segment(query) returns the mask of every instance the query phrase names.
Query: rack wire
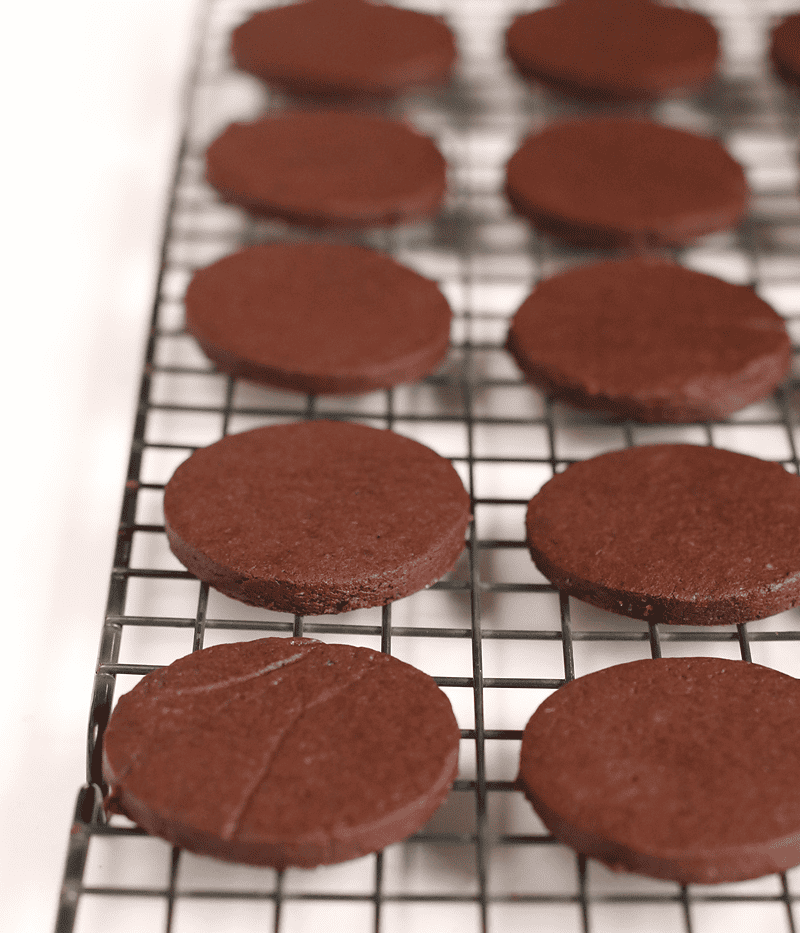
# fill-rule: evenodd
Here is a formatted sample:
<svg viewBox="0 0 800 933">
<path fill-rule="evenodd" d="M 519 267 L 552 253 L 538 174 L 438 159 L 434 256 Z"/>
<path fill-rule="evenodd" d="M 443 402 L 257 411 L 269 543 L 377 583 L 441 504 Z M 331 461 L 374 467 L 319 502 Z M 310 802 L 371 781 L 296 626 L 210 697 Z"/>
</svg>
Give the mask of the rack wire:
<svg viewBox="0 0 800 933">
<path fill-rule="evenodd" d="M 253 217 L 220 202 L 202 179 L 204 148 L 228 122 L 292 103 L 232 69 L 226 52 L 230 30 L 264 1 L 204 0 L 197 21 L 194 65 L 186 82 L 184 127 L 169 204 L 90 712 L 86 783 L 78 793 L 55 931 L 298 931 L 345 927 L 354 931 L 625 931 L 797 930 L 800 872 L 731 885 L 685 886 L 612 872 L 554 842 L 514 784 L 522 727 L 540 701 L 567 680 L 610 664 L 647 656 L 702 654 L 745 658 L 800 676 L 800 609 L 748 624 L 703 630 L 653 625 L 614 616 L 561 595 L 535 570 L 524 544 L 524 507 L 543 482 L 570 463 L 620 446 L 671 441 L 713 444 L 771 459 L 799 473 L 800 212 L 797 141 L 800 136 L 800 100 L 770 74 L 765 55 L 768 30 L 792 3 L 761 0 L 707 0 L 693 4 L 713 18 L 723 36 L 724 64 L 714 86 L 696 97 L 656 103 L 645 112 L 668 124 L 716 135 L 745 167 L 753 193 L 751 213 L 738 229 L 706 237 L 672 256 L 686 266 L 751 285 L 783 315 L 792 335 L 796 368 L 774 396 L 720 423 L 645 426 L 577 412 L 553 402 L 526 385 L 502 347 L 510 317 L 538 279 L 605 254 L 567 248 L 536 233 L 512 214 L 501 193 L 503 166 L 522 136 L 556 116 L 599 110 L 565 102 L 520 82 L 503 57 L 502 34 L 512 14 L 544 4 L 478 0 L 420 0 L 412 5 L 445 15 L 458 36 L 459 70 L 451 88 L 407 98 L 386 108 L 437 140 L 449 164 L 449 197 L 441 216 L 429 223 L 344 237 L 381 250 L 439 282 L 455 311 L 451 351 L 441 370 L 420 383 L 357 397 L 313 397 L 248 385 L 215 372 L 183 329 L 182 296 L 193 270 L 253 241 L 314 239 L 312 232 Z M 422 832 L 378 855 L 311 871 L 256 869 L 199 858 L 146 835 L 120 816 L 105 820 L 97 749 L 115 698 L 153 668 L 204 646 L 270 635 L 304 635 L 387 650 L 433 675 L 452 700 L 462 735 L 460 773 L 449 799 Z M 429 589 L 383 608 L 315 618 L 294 617 L 237 604 L 196 581 L 170 554 L 163 528 L 162 491 L 173 470 L 191 451 L 235 430 L 306 418 L 349 419 L 399 431 L 451 458 L 472 497 L 474 519 L 465 553 L 453 572 Z"/>
</svg>

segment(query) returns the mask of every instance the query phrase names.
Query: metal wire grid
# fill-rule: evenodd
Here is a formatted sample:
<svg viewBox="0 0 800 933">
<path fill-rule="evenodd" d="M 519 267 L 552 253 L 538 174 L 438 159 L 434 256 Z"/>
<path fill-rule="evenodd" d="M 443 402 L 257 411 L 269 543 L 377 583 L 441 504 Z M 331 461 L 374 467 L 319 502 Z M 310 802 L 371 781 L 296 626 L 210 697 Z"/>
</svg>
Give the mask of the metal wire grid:
<svg viewBox="0 0 800 933">
<path fill-rule="evenodd" d="M 775 397 L 717 425 L 642 426 L 571 412 L 526 387 L 502 348 L 509 317 L 537 279 L 594 256 L 538 237 L 510 213 L 500 193 L 503 163 L 529 127 L 580 109 L 517 82 L 502 59 L 500 37 L 513 7 L 482 0 L 430 2 L 429 9 L 446 14 L 459 36 L 462 68 L 453 89 L 404 101 L 401 112 L 438 141 L 450 165 L 450 200 L 437 222 L 359 237 L 439 281 L 455 310 L 452 351 L 441 372 L 419 384 L 357 398 L 315 398 L 251 387 L 215 373 L 182 330 L 182 292 L 193 269 L 252 241 L 312 237 L 312 233 L 250 218 L 219 203 L 202 182 L 203 148 L 227 122 L 287 103 L 230 70 L 225 51 L 229 30 L 252 10 L 243 0 L 206 0 L 199 21 L 195 69 L 188 80 L 185 126 L 168 214 L 91 708 L 86 786 L 79 792 L 56 928 L 65 931 L 304 930 L 348 925 L 354 930 L 617 930 L 706 931 L 736 928 L 795 931 L 798 873 L 737 885 L 687 887 L 611 873 L 553 842 L 513 784 L 522 726 L 540 700 L 564 681 L 610 663 L 648 655 L 701 653 L 753 659 L 800 675 L 800 611 L 756 623 L 707 631 L 645 624 L 614 617 L 559 595 L 533 568 L 524 546 L 522 518 L 528 499 L 545 480 L 569 463 L 618 446 L 674 440 L 716 444 L 773 459 L 798 472 L 798 380 L 795 375 Z M 212 643 L 269 635 L 306 635 L 389 650 L 433 674 L 452 699 L 462 730 L 461 771 L 450 798 L 423 833 L 374 857 L 311 872 L 258 870 L 199 859 L 150 838 L 121 818 L 102 819 L 97 747 L 115 696 L 155 666 Z M 159 500 L 172 470 L 192 450 L 230 432 L 265 423 L 317 417 L 353 419 L 407 433 L 451 457 L 472 496 L 474 519 L 464 557 L 452 573 L 428 590 L 386 608 L 314 619 L 260 611 L 234 603 L 197 582 L 168 555 Z M 750 217 L 738 230 L 707 238 L 674 257 L 693 267 L 752 284 L 785 315 L 796 349 L 800 335 L 800 211 L 794 142 L 800 134 L 800 104 L 763 67 L 763 39 L 780 4 L 707 0 L 726 41 L 726 70 L 713 89 L 696 100 L 658 104 L 651 111 L 660 120 L 718 135 L 746 166 L 755 195 Z"/>
</svg>

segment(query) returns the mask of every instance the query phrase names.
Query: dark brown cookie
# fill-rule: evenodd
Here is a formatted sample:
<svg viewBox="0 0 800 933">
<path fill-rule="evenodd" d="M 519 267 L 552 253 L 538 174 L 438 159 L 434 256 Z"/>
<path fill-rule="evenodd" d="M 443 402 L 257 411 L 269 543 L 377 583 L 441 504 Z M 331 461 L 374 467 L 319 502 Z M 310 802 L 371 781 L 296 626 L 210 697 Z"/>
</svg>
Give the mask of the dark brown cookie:
<svg viewBox="0 0 800 933">
<path fill-rule="evenodd" d="M 710 625 L 738 623 L 764 618 L 800 604 L 800 478 L 775 463 L 721 449 L 688 445 L 655 445 L 615 451 L 572 465 L 545 484 L 528 505 L 527 540 L 535 565 L 562 591 L 609 611 L 658 623 Z"/>
<path fill-rule="evenodd" d="M 514 209 L 543 231 L 577 246 L 644 249 L 656 246 L 686 244 L 701 235 L 736 225 L 747 209 L 748 189 L 743 171 L 717 141 L 645 120 L 617 118 L 602 118 L 553 124 L 527 138 L 506 165 L 506 193 Z"/>
<path fill-rule="evenodd" d="M 713 76 L 719 53 L 718 33 L 708 19 L 697 12 L 640 0 L 570 0 L 515 17 L 506 33 L 507 54 L 524 77 L 571 96 L 591 100 L 643 100 L 654 99 L 704 84 Z"/>
<path fill-rule="evenodd" d="M 535 712 L 523 734 L 519 784 L 547 827 L 562 842 L 617 869 L 685 883 L 733 882 L 780 872 L 800 863 L 800 795 L 797 790 L 800 756 L 796 734 L 800 713 L 800 681 L 758 664 L 712 658 L 667 658 L 636 661 L 601 670 L 570 682 L 550 696 Z"/>
<path fill-rule="evenodd" d="M 446 162 L 432 141 L 400 122 L 352 112 L 295 111 L 265 117 L 250 123 L 232 123 L 208 148 L 206 158 L 206 178 L 225 200 L 241 205 L 252 212 L 314 227 L 366 227 L 414 221 L 437 214 L 446 191 Z"/>
<path fill-rule="evenodd" d="M 164 505 L 166 531 L 172 551 L 193 574 L 234 599 L 284 612 L 317 615 L 385 604 L 429 586 L 450 569 L 463 549 L 470 512 L 469 497 L 450 462 L 421 444 L 392 432 L 347 422 L 317 421 L 270 426 L 229 436 L 196 452 L 177 469 L 166 487 Z"/>
<path fill-rule="evenodd" d="M 267 83 L 299 95 L 338 96 L 392 96 L 418 86 L 444 83 L 449 77 L 456 54 L 454 35 L 440 18 L 387 4 L 378 5 L 362 0 L 307 0 L 259 11 L 233 31 L 231 45 L 232 56 L 238 67 L 257 76 Z"/>
<path fill-rule="evenodd" d="M 186 293 L 186 327 L 217 367 L 238 377 L 307 393 L 360 393 L 421 379 L 440 363 L 448 350 L 451 316 L 449 305 L 436 284 L 380 253 L 351 245 L 272 243 L 244 249 L 196 272 Z"/>
<path fill-rule="evenodd" d="M 421 827 L 444 800 L 457 773 L 459 730 L 447 697 L 428 675 L 388 655 L 367 649 L 303 639 L 269 638 L 255 641 L 210 647 L 151 673 L 119 700 L 103 738 L 103 775 L 109 786 L 108 809 L 126 814 L 147 832 L 198 853 L 255 865 L 312 867 L 357 858 L 404 838 Z"/>
<path fill-rule="evenodd" d="M 578 267 L 541 282 L 516 312 L 505 344 L 530 382 L 555 397 L 578 407 L 645 422 L 687 422 L 722 418 L 769 394 L 784 377 L 791 363 L 791 344 L 782 318 L 748 287 L 734 285 L 663 260 L 643 258 Z"/>
<path fill-rule="evenodd" d="M 796 88 L 800 85 L 800 11 L 783 18 L 772 30 L 770 38 L 770 59 L 775 72 L 786 82 Z"/>
</svg>

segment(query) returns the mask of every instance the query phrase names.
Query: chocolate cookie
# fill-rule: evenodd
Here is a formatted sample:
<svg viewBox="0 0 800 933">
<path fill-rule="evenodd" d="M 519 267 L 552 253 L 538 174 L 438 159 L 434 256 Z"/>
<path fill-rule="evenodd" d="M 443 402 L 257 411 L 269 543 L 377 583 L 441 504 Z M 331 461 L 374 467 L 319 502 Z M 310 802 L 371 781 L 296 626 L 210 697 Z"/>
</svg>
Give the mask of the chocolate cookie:
<svg viewBox="0 0 800 933">
<path fill-rule="evenodd" d="M 644 422 L 687 422 L 722 418 L 769 394 L 784 377 L 791 363 L 791 344 L 782 318 L 748 287 L 734 285 L 663 260 L 639 258 L 580 267 L 542 281 L 520 307 L 511 324 L 506 345 L 530 382 L 554 397 L 576 406 Z"/>
<path fill-rule="evenodd" d="M 572 465 L 545 484 L 529 503 L 526 522 L 528 546 L 537 568 L 562 591 L 611 612 L 659 623 L 709 625 L 740 623 L 763 618 L 800 604 L 800 478 L 775 463 L 721 449 L 688 445 L 655 445 L 615 451 Z"/>
<path fill-rule="evenodd" d="M 423 445 L 397 434 L 352 423 L 319 421 L 270 426 L 226 437 L 207 448 L 200 449 L 180 465 L 165 488 L 164 506 L 166 531 L 172 551 L 192 573 L 226 595 L 253 605 L 298 614 L 318 615 L 382 605 L 427 587 L 450 569 L 463 549 L 470 515 L 470 499 L 450 462 Z"/>
<path fill-rule="evenodd" d="M 772 30 L 770 38 L 770 58 L 775 72 L 786 82 L 796 88 L 800 85 L 800 11 L 782 19 Z"/>
<path fill-rule="evenodd" d="M 206 178 L 222 197 L 255 213 L 316 227 L 365 227 L 412 221 L 437 214 L 446 191 L 446 168 L 444 159 L 432 141 L 402 123 L 373 116 L 349 112 L 296 112 L 267 116 L 253 122 L 231 124 L 208 148 L 206 158 Z"/>
<path fill-rule="evenodd" d="M 311 867 L 356 858 L 403 839 L 421 827 L 444 800 L 457 772 L 460 733 L 448 699 L 430 676 L 394 658 L 368 649 L 295 638 L 269 638 L 203 649 L 151 673 L 117 703 L 103 740 L 103 775 L 109 786 L 106 808 L 126 815 L 148 832 L 197 853 L 255 865 Z"/>
<path fill-rule="evenodd" d="M 568 95 L 589 100 L 643 100 L 654 99 L 704 84 L 713 76 L 719 54 L 719 41 L 716 29 L 707 18 L 697 12 L 640 0 L 570 0 L 515 17 L 506 34 L 507 53 L 522 76 Z"/>
<path fill-rule="evenodd" d="M 267 83 L 299 95 L 344 96 L 392 96 L 421 85 L 442 83 L 448 80 L 456 54 L 454 35 L 440 18 L 386 4 L 377 5 L 363 0 L 307 0 L 301 2 L 259 11 L 233 31 L 231 45 L 232 57 L 239 68 L 255 75 Z"/>
<path fill-rule="evenodd" d="M 540 705 L 524 730 L 518 783 L 553 836 L 580 852 L 601 860 L 610 867 L 685 883 L 735 882 L 785 870 L 800 863 L 800 795 L 797 791 L 800 755 L 795 729 L 800 718 L 800 682 L 792 677 L 752 663 L 711 658 L 666 658 L 636 661 L 601 670 L 568 683 Z"/>
<path fill-rule="evenodd" d="M 574 245 L 611 248 L 622 247 L 645 248 L 657 246 L 686 244 L 699 236 L 735 225 L 745 213 L 749 193 L 743 170 L 717 141 L 642 119 L 600 118 L 553 124 L 527 138 L 506 165 L 506 193 L 514 209 L 541 230 Z"/>
<path fill-rule="evenodd" d="M 451 315 L 450 307 L 436 284 L 378 252 L 343 244 L 294 244 L 272 243 L 241 250 L 195 273 L 186 293 L 186 327 L 219 369 L 246 379 L 307 393 L 360 393 L 421 379 L 442 361 L 448 349 Z"/>
</svg>

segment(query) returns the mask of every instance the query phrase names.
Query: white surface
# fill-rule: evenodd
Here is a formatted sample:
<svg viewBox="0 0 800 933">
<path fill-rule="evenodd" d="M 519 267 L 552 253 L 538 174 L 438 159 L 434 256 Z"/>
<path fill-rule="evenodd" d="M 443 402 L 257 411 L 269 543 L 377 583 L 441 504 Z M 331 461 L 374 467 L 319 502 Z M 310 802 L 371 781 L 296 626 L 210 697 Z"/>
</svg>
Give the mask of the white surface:
<svg viewBox="0 0 800 933">
<path fill-rule="evenodd" d="M 167 184 L 178 130 L 178 102 L 195 3 L 191 0 L 74 0 L 45 2 L 4 6 L 4 48 L 0 63 L 5 133 L 2 153 L 5 350 L 2 374 L 4 531 L 3 538 L 3 671 L 0 680 L 2 759 L 0 763 L 0 915 L 3 929 L 20 933 L 52 929 L 74 796 L 84 777 L 85 727 L 128 449 L 145 325 L 148 319 Z"/>
</svg>

